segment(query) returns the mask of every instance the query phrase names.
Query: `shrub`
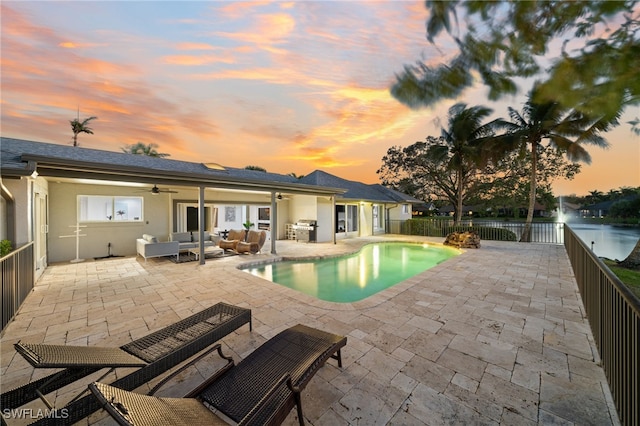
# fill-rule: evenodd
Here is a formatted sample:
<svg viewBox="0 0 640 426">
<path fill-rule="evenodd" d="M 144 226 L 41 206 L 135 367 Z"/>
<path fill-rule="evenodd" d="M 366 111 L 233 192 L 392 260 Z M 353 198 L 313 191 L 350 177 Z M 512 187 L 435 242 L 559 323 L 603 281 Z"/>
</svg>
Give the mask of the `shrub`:
<svg viewBox="0 0 640 426">
<path fill-rule="evenodd" d="M 11 241 L 6 239 L 0 241 L 0 257 L 3 257 L 7 255 L 12 249 Z"/>
<path fill-rule="evenodd" d="M 453 232 L 458 232 L 473 231 L 477 233 L 481 240 L 518 241 L 518 239 L 515 233 L 507 229 L 496 227 L 485 226 L 451 225 L 450 226 L 444 225 L 440 222 L 420 219 L 409 219 L 403 224 L 402 233 L 409 235 L 416 235 L 436 237 L 444 237 Z"/>
</svg>

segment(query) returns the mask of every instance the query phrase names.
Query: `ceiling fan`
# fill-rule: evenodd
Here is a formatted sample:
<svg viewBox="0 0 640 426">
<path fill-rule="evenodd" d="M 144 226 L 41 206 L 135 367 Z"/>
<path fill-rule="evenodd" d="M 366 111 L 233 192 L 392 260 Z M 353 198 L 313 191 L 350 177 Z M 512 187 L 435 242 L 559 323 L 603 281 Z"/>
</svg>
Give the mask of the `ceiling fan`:
<svg viewBox="0 0 640 426">
<path fill-rule="evenodd" d="M 162 189 L 157 187 L 157 185 L 155 185 L 149 190 L 139 191 L 142 192 L 149 192 L 153 195 L 157 195 L 161 193 L 177 193 L 179 192 L 168 189 Z"/>
</svg>

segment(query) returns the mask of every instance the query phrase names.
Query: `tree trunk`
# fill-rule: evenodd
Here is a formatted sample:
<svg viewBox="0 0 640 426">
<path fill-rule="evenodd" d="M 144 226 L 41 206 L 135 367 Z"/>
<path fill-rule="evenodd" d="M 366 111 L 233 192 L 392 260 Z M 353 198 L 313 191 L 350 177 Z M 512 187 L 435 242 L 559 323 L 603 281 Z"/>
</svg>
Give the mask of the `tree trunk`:
<svg viewBox="0 0 640 426">
<path fill-rule="evenodd" d="M 532 225 L 536 199 L 537 177 L 537 144 L 532 142 L 531 161 L 531 178 L 528 211 L 524 229 L 519 242 L 531 242 L 531 227 Z"/>
<path fill-rule="evenodd" d="M 626 268 L 635 269 L 640 269 L 640 238 L 636 244 L 634 248 L 628 256 L 622 261 L 618 263 L 618 265 Z"/>
<path fill-rule="evenodd" d="M 462 185 L 463 175 L 462 170 L 458 170 L 457 183 L 458 188 L 457 191 L 457 204 L 455 222 L 456 225 L 460 225 L 462 216 L 463 204 L 463 200 Z"/>
</svg>

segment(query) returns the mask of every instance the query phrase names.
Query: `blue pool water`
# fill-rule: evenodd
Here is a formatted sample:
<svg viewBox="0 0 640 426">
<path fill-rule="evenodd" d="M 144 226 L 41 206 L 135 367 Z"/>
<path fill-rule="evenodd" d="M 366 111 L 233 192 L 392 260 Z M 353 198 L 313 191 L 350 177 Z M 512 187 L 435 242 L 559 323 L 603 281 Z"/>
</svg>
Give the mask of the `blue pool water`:
<svg viewBox="0 0 640 426">
<path fill-rule="evenodd" d="M 249 273 L 326 301 L 337 302 L 353 302 L 361 300 L 420 273 L 454 256 L 461 254 L 459 250 L 449 247 L 407 243 L 391 243 L 368 244 L 356 253 L 344 256 L 304 261 L 286 261 L 250 267 L 243 270 Z"/>
</svg>

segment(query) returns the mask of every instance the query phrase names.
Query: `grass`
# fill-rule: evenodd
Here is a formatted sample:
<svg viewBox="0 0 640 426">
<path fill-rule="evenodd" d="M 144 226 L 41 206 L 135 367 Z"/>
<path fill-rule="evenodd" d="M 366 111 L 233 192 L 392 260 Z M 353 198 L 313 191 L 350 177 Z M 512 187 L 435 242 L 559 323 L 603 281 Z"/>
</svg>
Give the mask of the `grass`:
<svg viewBox="0 0 640 426">
<path fill-rule="evenodd" d="M 640 299 L 640 271 L 631 269 L 625 268 L 618 266 L 616 262 L 611 260 L 604 260 L 604 262 L 619 279 L 630 288 L 631 291 Z"/>
</svg>

